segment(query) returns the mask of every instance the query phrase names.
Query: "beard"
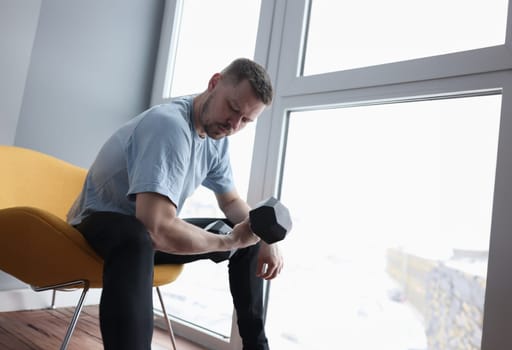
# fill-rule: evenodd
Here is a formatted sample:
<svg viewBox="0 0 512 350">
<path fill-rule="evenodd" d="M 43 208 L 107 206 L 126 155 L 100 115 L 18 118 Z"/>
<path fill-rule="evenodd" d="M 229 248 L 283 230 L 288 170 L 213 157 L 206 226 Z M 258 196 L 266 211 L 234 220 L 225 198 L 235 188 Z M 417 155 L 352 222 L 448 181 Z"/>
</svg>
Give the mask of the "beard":
<svg viewBox="0 0 512 350">
<path fill-rule="evenodd" d="M 199 119 L 202 127 L 206 133 L 208 137 L 215 139 L 220 139 L 231 134 L 232 130 L 230 124 L 225 124 L 214 122 L 212 122 L 208 115 L 210 111 L 211 103 L 214 94 L 211 94 L 206 100 L 203 106 Z"/>
</svg>

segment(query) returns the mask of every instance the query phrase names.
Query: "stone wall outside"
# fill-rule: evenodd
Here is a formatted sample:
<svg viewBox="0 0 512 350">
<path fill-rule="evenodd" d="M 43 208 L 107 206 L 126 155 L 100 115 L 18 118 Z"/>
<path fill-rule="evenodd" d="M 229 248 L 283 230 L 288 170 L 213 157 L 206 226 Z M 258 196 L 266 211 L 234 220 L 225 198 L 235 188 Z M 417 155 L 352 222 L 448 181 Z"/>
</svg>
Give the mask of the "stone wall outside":
<svg viewBox="0 0 512 350">
<path fill-rule="evenodd" d="M 433 260 L 396 249 L 389 249 L 387 253 L 387 273 L 397 281 L 403 290 L 404 296 L 408 302 L 412 304 L 424 318 L 428 346 L 429 350 L 479 350 L 481 342 L 483 318 L 483 309 L 485 293 L 485 275 L 470 270 L 476 270 L 467 267 L 485 264 L 488 259 L 484 258 L 437 260 Z M 485 269 L 476 269 L 480 271 Z"/>
</svg>

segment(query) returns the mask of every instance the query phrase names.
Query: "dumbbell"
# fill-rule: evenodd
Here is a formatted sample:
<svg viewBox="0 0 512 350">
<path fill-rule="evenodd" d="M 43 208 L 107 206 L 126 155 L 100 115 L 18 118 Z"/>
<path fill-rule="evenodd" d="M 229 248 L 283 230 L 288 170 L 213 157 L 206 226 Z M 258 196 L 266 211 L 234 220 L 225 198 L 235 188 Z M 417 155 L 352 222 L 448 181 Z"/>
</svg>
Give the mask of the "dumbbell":
<svg viewBox="0 0 512 350">
<path fill-rule="evenodd" d="M 284 239 L 289 231 L 291 230 L 292 224 L 291 218 L 288 210 L 280 201 L 273 197 L 268 198 L 268 199 L 257 204 L 255 208 L 251 210 L 249 214 L 250 224 L 252 231 L 268 244 L 274 243 Z M 209 225 L 205 229 L 208 231 L 221 234 L 226 234 L 230 232 L 231 228 L 221 220 L 217 220 Z"/>
<path fill-rule="evenodd" d="M 292 221 L 288 210 L 280 201 L 273 197 L 271 197 L 256 205 L 256 207 L 249 212 L 250 225 L 253 232 L 257 235 L 264 241 L 269 244 L 275 243 L 284 239 L 292 227 Z"/>
<path fill-rule="evenodd" d="M 225 235 L 229 234 L 232 230 L 232 228 L 222 220 L 217 220 L 212 222 L 204 228 L 205 230 L 216 234 Z M 209 258 L 214 262 L 218 263 L 227 259 L 231 257 L 235 253 L 236 249 L 232 250 L 227 256 L 227 253 L 222 251 L 209 253 Z"/>
</svg>

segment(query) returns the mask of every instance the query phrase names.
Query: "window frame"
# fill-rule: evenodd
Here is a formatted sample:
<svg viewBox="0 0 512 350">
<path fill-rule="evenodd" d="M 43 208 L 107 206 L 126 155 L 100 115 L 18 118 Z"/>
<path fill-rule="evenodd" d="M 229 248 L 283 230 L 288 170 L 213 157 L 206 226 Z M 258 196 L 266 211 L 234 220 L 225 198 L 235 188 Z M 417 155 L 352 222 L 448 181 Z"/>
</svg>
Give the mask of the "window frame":
<svg viewBox="0 0 512 350">
<path fill-rule="evenodd" d="M 511 5 L 508 6 L 508 14 L 506 38 L 504 44 L 495 46 L 441 55 L 371 66 L 313 75 L 303 76 L 299 74 L 303 61 L 302 53 L 306 34 L 310 0 L 301 0 L 288 3 L 283 36 L 285 39 L 281 50 L 282 54 L 282 61 L 287 63 L 280 67 L 279 85 L 278 90 L 282 96 L 291 96 L 299 94 L 329 92 L 403 83 L 498 71 L 512 69 L 512 50 L 510 20 Z"/>
</svg>

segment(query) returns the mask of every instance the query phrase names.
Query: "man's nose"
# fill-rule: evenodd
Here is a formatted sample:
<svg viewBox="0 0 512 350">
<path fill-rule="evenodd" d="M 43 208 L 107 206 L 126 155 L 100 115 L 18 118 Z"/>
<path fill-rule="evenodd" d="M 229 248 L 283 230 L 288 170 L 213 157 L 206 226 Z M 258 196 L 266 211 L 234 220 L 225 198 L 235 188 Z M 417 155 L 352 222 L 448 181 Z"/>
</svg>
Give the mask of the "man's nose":
<svg viewBox="0 0 512 350">
<path fill-rule="evenodd" d="M 235 114 L 231 119 L 230 123 L 233 130 L 238 130 L 240 127 L 243 116 L 242 114 Z"/>
</svg>

